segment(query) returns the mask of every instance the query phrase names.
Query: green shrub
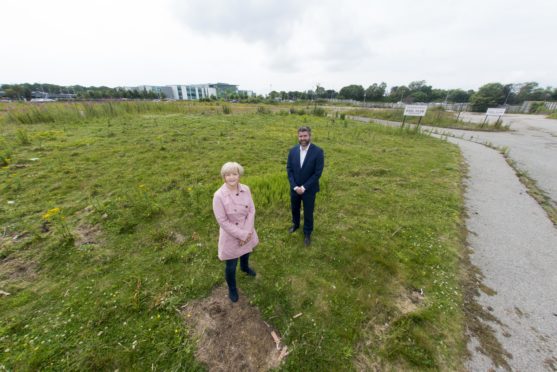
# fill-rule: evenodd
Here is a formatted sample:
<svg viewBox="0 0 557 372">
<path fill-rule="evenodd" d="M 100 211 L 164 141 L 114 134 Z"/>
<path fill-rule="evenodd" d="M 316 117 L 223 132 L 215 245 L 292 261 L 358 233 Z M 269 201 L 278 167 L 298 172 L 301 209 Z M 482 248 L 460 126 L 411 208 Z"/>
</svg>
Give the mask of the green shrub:
<svg viewBox="0 0 557 372">
<path fill-rule="evenodd" d="M 326 110 L 324 108 L 315 106 L 312 111 L 312 115 L 320 117 L 322 117 L 326 116 Z"/>
<path fill-rule="evenodd" d="M 272 112 L 269 109 L 263 106 L 258 106 L 257 111 L 258 114 L 269 114 Z"/>
<path fill-rule="evenodd" d="M 290 114 L 305 115 L 306 113 L 307 112 L 303 109 L 290 108 L 290 110 L 289 108 Z"/>
<path fill-rule="evenodd" d="M 16 133 L 16 137 L 19 144 L 22 145 L 28 145 L 31 143 L 30 141 L 28 132 L 24 129 L 18 129 Z"/>
</svg>

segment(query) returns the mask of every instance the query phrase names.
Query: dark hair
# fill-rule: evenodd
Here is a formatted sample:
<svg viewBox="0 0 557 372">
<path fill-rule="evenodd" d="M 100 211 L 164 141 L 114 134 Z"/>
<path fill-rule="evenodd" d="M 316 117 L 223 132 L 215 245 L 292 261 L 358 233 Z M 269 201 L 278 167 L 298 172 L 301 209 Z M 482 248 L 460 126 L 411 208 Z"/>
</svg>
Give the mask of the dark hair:
<svg viewBox="0 0 557 372">
<path fill-rule="evenodd" d="M 308 132 L 311 136 L 311 128 L 308 126 L 302 126 L 298 128 L 298 133 L 303 132 Z"/>
</svg>

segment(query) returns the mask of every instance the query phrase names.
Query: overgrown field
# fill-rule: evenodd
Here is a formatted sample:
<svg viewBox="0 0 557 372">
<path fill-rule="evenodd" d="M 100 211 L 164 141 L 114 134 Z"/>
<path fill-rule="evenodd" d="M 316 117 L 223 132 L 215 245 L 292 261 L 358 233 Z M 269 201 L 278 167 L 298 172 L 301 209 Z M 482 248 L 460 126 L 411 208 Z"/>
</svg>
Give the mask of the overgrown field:
<svg viewBox="0 0 557 372">
<path fill-rule="evenodd" d="M 225 161 L 238 161 L 246 167 L 244 182 L 252 188 L 257 211 L 256 226 L 261 242 L 250 260 L 258 274 L 254 281 L 238 274 L 240 290 L 279 332 L 291 351 L 283 366 L 283 370 L 417 369 L 460 370 L 465 350 L 464 329 L 458 262 L 462 246 L 461 223 L 460 156 L 456 146 L 425 136 L 375 125 L 303 115 L 234 112 L 229 116 L 218 110 L 106 114 L 78 120 L 57 119 L 44 123 L 25 124 L 13 120 L 1 124 L 0 154 L 4 162 L 0 172 L 0 289 L 10 295 L 0 295 L 0 366 L 12 370 L 204 370 L 194 357 L 196 346 L 176 309 L 191 300 L 206 297 L 215 286 L 224 284 L 224 266 L 217 258 L 218 227 L 212 213 L 212 195 L 221 183 L 219 169 Z M 316 224 L 311 247 L 305 248 L 300 234 L 287 234 L 290 223 L 288 184 L 285 172 L 287 150 L 296 143 L 296 128 L 308 124 L 314 129 L 313 141 L 325 150 L 326 166 L 316 204 Z"/>
<path fill-rule="evenodd" d="M 510 129 L 509 125 L 503 125 L 501 120 L 491 124 L 486 122 L 485 124 L 479 123 L 474 123 L 460 119 L 459 113 L 445 110 L 441 107 L 434 107 L 427 110 L 426 114 L 421 120 L 420 125 L 424 125 L 436 127 L 448 128 L 479 131 L 507 131 Z M 360 116 L 377 119 L 402 122 L 404 118 L 404 109 L 360 109 L 347 110 L 344 115 Z M 420 118 L 418 117 L 406 117 L 405 123 L 413 124 L 417 124 Z"/>
</svg>

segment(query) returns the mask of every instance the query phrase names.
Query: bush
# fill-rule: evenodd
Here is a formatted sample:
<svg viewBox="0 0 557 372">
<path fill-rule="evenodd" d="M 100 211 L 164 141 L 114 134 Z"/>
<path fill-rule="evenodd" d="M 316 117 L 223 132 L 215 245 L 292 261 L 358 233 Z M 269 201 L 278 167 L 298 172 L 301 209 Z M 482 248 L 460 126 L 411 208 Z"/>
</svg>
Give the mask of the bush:
<svg viewBox="0 0 557 372">
<path fill-rule="evenodd" d="M 549 111 L 545 105 L 545 103 L 543 102 L 533 102 L 529 110 L 529 113 L 546 113 Z"/>
<path fill-rule="evenodd" d="M 257 113 L 260 114 L 269 114 L 272 112 L 269 109 L 263 106 L 259 106 L 257 109 Z"/>
<path fill-rule="evenodd" d="M 231 107 L 227 105 L 223 105 L 222 108 L 223 113 L 226 114 L 231 114 L 232 112 Z"/>
<path fill-rule="evenodd" d="M 290 114 L 306 115 L 306 111 L 302 109 L 290 108 Z"/>
<path fill-rule="evenodd" d="M 31 143 L 30 141 L 28 132 L 24 129 L 18 129 L 16 133 L 17 140 L 20 145 L 28 145 Z"/>
<path fill-rule="evenodd" d="M 326 116 L 326 110 L 324 108 L 315 106 L 312 111 L 312 115 L 320 117 L 322 117 Z"/>
</svg>

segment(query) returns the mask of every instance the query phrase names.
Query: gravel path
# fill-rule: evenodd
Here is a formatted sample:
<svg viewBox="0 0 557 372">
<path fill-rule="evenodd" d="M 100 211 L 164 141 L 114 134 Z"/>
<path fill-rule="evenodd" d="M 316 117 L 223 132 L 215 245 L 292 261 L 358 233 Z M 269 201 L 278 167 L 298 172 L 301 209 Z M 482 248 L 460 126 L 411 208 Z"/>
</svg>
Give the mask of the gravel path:
<svg viewBox="0 0 557 372">
<path fill-rule="evenodd" d="M 491 148 L 468 140 L 448 137 L 448 141 L 458 145 L 469 167 L 469 176 L 466 180 L 465 203 L 468 214 L 466 223 L 469 233 L 467 241 L 472 250 L 470 260 L 483 274 L 482 284 L 491 290 L 483 291 L 477 300 L 479 304 L 497 318 L 499 322 L 489 322 L 502 346 L 511 356 L 506 358 L 509 368 L 514 371 L 557 371 L 557 231 L 542 208 L 527 192 L 501 154 Z M 556 202 L 557 195 L 557 120 L 549 123 L 528 117 L 525 121 L 513 114 L 512 133 L 490 133 L 450 130 L 454 135 L 480 142 L 488 141 L 496 145 L 510 147 L 510 156 L 521 165 Z M 466 367 L 472 371 L 492 371 L 505 370 L 504 366 L 498 366 L 480 351 L 478 340 L 472 336 L 468 345 L 471 355 Z M 399 125 L 399 123 L 381 121 L 386 125 Z M 483 115 L 472 119 L 483 121 Z"/>
</svg>

